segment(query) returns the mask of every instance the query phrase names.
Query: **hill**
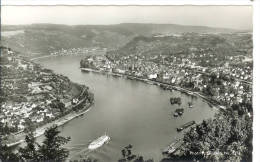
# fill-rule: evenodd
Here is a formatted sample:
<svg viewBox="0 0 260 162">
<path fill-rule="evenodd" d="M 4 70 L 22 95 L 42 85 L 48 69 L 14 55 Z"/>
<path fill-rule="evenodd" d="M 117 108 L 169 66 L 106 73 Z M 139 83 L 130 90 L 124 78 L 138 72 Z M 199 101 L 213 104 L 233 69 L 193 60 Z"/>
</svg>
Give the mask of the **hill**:
<svg viewBox="0 0 260 162">
<path fill-rule="evenodd" d="M 147 37 L 143 36 L 139 36 L 134 38 L 124 46 L 116 50 L 110 52 L 107 54 L 126 55 L 132 54 L 143 55 L 156 55 L 160 54 L 165 55 L 177 55 L 198 54 L 202 54 L 203 51 L 208 50 L 212 51 L 219 55 L 225 56 L 226 55 L 251 55 L 252 51 L 252 35 L 248 33 L 233 33 L 209 34 L 187 33 L 176 35 L 159 35 Z"/>
<path fill-rule="evenodd" d="M 2 44 L 12 48 L 17 51 L 19 51 L 28 55 L 44 55 L 62 49 L 90 47 L 98 47 L 112 49 L 116 49 L 123 46 L 131 41 L 134 37 L 141 36 L 167 35 L 178 34 L 189 32 L 202 33 L 224 33 L 237 32 L 237 30 L 220 28 L 215 28 L 199 26 L 188 26 L 172 24 L 144 24 L 126 23 L 121 24 L 111 25 L 76 25 L 72 26 L 56 24 L 43 24 L 21 25 L 3 25 L 1 33 L 2 35 Z"/>
</svg>

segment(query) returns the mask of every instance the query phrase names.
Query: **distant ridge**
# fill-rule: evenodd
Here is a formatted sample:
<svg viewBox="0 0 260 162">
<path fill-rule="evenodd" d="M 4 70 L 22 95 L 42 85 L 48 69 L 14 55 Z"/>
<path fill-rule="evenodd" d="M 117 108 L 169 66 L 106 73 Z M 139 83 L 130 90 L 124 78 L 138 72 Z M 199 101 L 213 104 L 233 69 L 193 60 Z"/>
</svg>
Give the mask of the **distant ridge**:
<svg viewBox="0 0 260 162">
<path fill-rule="evenodd" d="M 170 27 L 172 30 L 176 29 L 180 30 L 180 28 L 187 28 L 184 31 L 192 30 L 190 32 L 194 31 L 193 30 L 202 32 L 203 30 L 210 31 L 215 31 L 228 32 L 232 31 L 235 32 L 244 31 L 248 32 L 253 31 L 248 29 L 249 30 L 243 29 L 245 30 L 239 29 L 225 28 L 220 27 L 204 26 L 185 25 L 177 24 L 167 24 L 147 23 L 125 23 L 101 25 L 92 24 L 72 25 L 61 24 L 45 23 L 32 23 L 34 24 L 16 25 L 6 25 L 2 24 L 2 30 L 8 30 L 8 28 L 15 28 L 13 29 L 20 28 L 40 27 L 69 27 L 105 27 L 103 28 L 107 27 L 111 28 L 112 27 L 122 27 L 128 29 L 131 27 L 138 28 L 145 28 L 152 29 L 161 27 L 162 28 L 168 28 L 170 31 Z"/>
<path fill-rule="evenodd" d="M 164 24 L 142 23 L 126 23 L 107 25 L 68 25 L 60 24 L 40 23 L 35 24 L 25 25 L 2 25 L 2 41 L 3 45 L 7 45 L 8 47 L 12 47 L 14 50 L 19 51 L 28 55 L 38 54 L 41 55 L 47 55 L 55 51 L 63 49 L 75 48 L 92 47 L 96 47 L 112 49 L 117 49 L 124 46 L 134 38 L 140 36 L 150 37 L 157 35 L 169 35 L 185 33 L 196 33 L 200 34 L 205 33 L 209 34 L 224 33 L 229 33 L 246 32 L 242 30 L 231 29 L 225 28 L 216 28 L 204 26 L 193 26 L 173 24 Z M 25 32 L 12 32 L 17 34 L 6 36 L 4 34 L 5 31 L 14 31 L 17 30 L 21 30 Z"/>
</svg>

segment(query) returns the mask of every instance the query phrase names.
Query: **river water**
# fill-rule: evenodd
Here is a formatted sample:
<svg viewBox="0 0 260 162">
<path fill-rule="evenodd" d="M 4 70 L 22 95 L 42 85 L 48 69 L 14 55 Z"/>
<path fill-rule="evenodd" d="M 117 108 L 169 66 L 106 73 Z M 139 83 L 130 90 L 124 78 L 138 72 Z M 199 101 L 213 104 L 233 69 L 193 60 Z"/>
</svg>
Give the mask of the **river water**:
<svg viewBox="0 0 260 162">
<path fill-rule="evenodd" d="M 87 85 L 94 92 L 95 98 L 95 105 L 91 107 L 90 111 L 83 116 L 79 117 L 60 127 L 61 135 L 71 137 L 71 141 L 66 146 L 70 151 L 70 159 L 76 159 L 88 156 L 107 162 L 112 161 L 116 161 L 121 158 L 121 149 L 129 144 L 133 144 L 133 153 L 139 154 L 145 157 L 145 159 L 152 158 L 157 161 L 162 158 L 162 149 L 169 144 L 176 138 L 180 137 L 183 134 L 176 131 L 177 127 L 189 121 L 194 120 L 198 123 L 205 119 L 213 117 L 217 110 L 210 107 L 205 101 L 198 97 L 194 97 L 175 91 L 172 92 L 163 90 L 157 86 L 148 84 L 141 82 L 94 73 L 80 72 L 79 65 L 80 60 L 84 56 L 60 56 L 41 59 L 37 61 L 44 67 L 51 69 L 55 72 L 67 76 L 74 82 Z M 111 137 L 111 141 L 96 151 L 90 152 L 87 149 L 88 144 L 93 140 L 106 133 Z M 173 118 L 171 114 L 175 109 L 180 107 L 184 108 L 184 113 L 182 117 L 177 118 Z M 182 97 L 182 105 L 170 105 L 169 97 Z M 195 108 L 188 108 L 188 101 L 193 102 Z"/>
</svg>

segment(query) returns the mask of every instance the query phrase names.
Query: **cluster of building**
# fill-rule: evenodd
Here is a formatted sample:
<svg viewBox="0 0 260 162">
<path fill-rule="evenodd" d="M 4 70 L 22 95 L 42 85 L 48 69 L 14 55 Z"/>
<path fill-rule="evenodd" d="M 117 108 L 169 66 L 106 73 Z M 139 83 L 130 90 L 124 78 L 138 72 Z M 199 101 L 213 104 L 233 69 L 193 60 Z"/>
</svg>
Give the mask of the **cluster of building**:
<svg viewBox="0 0 260 162">
<path fill-rule="evenodd" d="M 102 48 L 102 49 L 98 47 L 90 47 L 92 48 L 88 47 L 90 48 L 76 48 L 64 49 L 62 48 L 61 50 L 57 51 L 51 53 L 51 55 L 59 56 L 64 55 L 84 55 L 95 52 L 95 53 L 100 52 L 104 52 L 108 49 L 104 48 Z"/>
<path fill-rule="evenodd" d="M 121 56 L 112 54 L 100 56 L 87 56 L 81 63 L 81 67 L 85 68 L 89 68 L 101 71 L 117 73 L 156 81 L 166 83 L 184 88 L 190 90 L 198 92 L 222 104 L 229 105 L 241 103 L 252 103 L 252 60 L 245 59 L 245 57 L 241 56 L 244 59 L 236 59 L 232 56 L 225 56 L 226 58 L 221 62 L 221 66 L 201 66 L 197 60 L 203 60 L 203 62 L 207 62 L 208 60 L 221 59 L 210 53 L 205 53 L 200 55 L 189 55 L 178 57 L 171 55 L 143 55 L 135 54 L 123 55 Z"/>
<path fill-rule="evenodd" d="M 37 126 L 39 126 L 62 115 L 64 110 L 61 111 L 61 107 L 52 106 L 53 102 L 57 102 L 57 100 L 64 105 L 65 112 L 70 110 L 71 106 L 71 101 L 74 99 L 81 93 L 82 87 L 73 83 L 65 76 L 54 74 L 51 70 L 45 69 L 34 63 L 20 56 L 9 48 L 1 47 L 1 76 L 0 99 L 1 105 L 0 110 L 0 124 L 11 132 L 1 132 L 4 133 L 13 133 L 23 131 L 26 127 L 29 121 Z"/>
</svg>

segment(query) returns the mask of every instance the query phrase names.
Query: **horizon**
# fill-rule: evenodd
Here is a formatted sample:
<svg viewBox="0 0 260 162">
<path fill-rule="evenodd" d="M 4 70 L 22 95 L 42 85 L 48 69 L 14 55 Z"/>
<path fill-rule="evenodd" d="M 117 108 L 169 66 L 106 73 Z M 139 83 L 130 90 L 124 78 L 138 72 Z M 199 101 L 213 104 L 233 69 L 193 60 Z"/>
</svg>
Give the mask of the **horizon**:
<svg viewBox="0 0 260 162">
<path fill-rule="evenodd" d="M 203 27 L 207 28 L 224 29 L 230 30 L 245 31 L 252 31 L 252 29 L 240 29 L 234 28 L 218 27 L 210 26 L 194 25 L 186 25 L 173 23 L 169 24 L 161 23 L 137 23 L 127 22 L 123 22 L 125 23 L 111 24 L 78 24 L 74 25 L 64 24 L 46 23 L 40 23 L 24 24 L 2 24 L 2 26 L 23 26 L 40 25 L 55 25 L 59 26 L 58 25 L 71 27 L 76 26 L 111 26 L 115 25 L 130 24 L 136 24 L 153 25 L 172 25 L 181 26 L 198 27 Z"/>
<path fill-rule="evenodd" d="M 188 5 L 184 6 L 2 6 L 2 25 L 21 25 L 44 24 L 53 24 L 73 26 L 80 25 L 113 25 L 130 23 L 128 24 L 159 24 L 191 26 L 197 26 L 215 28 L 222 28 L 238 30 L 248 30 L 252 31 L 253 27 L 252 6 L 193 6 Z"/>
</svg>

